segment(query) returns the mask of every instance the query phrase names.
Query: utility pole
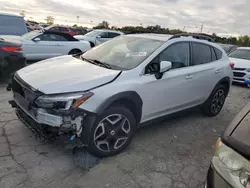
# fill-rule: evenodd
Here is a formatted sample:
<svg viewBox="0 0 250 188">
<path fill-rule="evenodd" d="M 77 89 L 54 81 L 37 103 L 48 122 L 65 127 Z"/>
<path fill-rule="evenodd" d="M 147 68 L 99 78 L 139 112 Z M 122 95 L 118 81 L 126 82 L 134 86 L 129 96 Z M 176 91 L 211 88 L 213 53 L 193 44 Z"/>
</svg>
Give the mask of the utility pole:
<svg viewBox="0 0 250 188">
<path fill-rule="evenodd" d="M 77 16 L 77 24 L 79 24 L 79 16 Z"/>
<path fill-rule="evenodd" d="M 186 27 L 186 26 L 184 26 L 183 29 L 184 32 Z"/>
<path fill-rule="evenodd" d="M 201 25 L 201 34 L 203 30 L 203 22 Z"/>
</svg>

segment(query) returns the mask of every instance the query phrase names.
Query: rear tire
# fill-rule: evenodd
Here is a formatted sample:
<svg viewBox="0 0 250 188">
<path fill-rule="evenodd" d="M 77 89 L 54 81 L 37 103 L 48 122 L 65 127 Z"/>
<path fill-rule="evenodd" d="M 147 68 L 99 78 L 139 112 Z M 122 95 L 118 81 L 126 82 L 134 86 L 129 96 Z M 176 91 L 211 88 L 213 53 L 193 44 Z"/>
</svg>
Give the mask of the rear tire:
<svg viewBox="0 0 250 188">
<path fill-rule="evenodd" d="M 112 156 L 119 153 L 127 147 L 131 141 L 136 131 L 136 121 L 132 112 L 125 107 L 121 106 L 114 106 L 106 110 L 97 118 L 95 122 L 91 128 L 88 147 L 88 151 L 95 155 L 99 157 L 105 157 Z"/>
<path fill-rule="evenodd" d="M 95 44 L 93 42 L 89 42 L 91 47 L 91 48 L 95 47 Z"/>
<path fill-rule="evenodd" d="M 67 54 L 71 55 L 74 55 L 82 53 L 82 51 L 78 49 L 74 49 L 72 50 Z"/>
<path fill-rule="evenodd" d="M 202 111 L 204 115 L 211 117 L 216 116 L 221 110 L 223 106 L 227 95 L 227 91 L 226 87 L 220 84 L 221 85 L 216 86 L 215 88 L 209 97 L 203 105 L 202 104 L 201 111 Z"/>
</svg>

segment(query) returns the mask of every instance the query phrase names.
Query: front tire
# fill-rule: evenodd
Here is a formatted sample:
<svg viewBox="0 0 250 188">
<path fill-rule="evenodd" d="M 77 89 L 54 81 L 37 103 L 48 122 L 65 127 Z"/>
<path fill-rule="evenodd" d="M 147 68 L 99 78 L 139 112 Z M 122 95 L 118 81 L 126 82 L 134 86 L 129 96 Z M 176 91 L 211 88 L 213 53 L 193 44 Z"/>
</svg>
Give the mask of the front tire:
<svg viewBox="0 0 250 188">
<path fill-rule="evenodd" d="M 224 104 L 227 94 L 227 90 L 224 85 L 219 85 L 215 87 L 215 88 L 205 103 L 202 105 L 201 109 L 203 113 L 207 116 L 212 117 L 217 115 L 221 110 Z"/>
<path fill-rule="evenodd" d="M 119 153 L 127 147 L 131 141 L 133 136 L 136 131 L 136 121 L 131 111 L 124 107 L 120 106 L 115 106 L 117 107 L 112 107 L 106 110 L 100 115 L 92 126 L 89 140 L 88 149 L 90 152 L 99 157 L 105 157 L 112 156 Z"/>
<path fill-rule="evenodd" d="M 70 55 L 74 55 L 82 53 L 82 51 L 78 49 L 74 49 L 72 50 L 67 54 Z"/>
</svg>

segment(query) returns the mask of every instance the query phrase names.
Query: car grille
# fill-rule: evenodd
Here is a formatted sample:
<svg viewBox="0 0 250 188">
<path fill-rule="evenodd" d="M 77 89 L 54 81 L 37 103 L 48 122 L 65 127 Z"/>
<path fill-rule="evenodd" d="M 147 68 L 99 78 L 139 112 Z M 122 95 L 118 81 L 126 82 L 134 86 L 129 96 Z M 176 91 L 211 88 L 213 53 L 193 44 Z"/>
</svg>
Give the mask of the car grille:
<svg viewBox="0 0 250 188">
<path fill-rule="evenodd" d="M 243 71 L 247 68 L 234 68 L 233 70 L 239 71 Z"/>
<path fill-rule="evenodd" d="M 234 76 L 237 77 L 244 77 L 246 74 L 245 73 L 237 72 L 233 72 Z"/>
<path fill-rule="evenodd" d="M 233 78 L 233 80 L 238 81 L 245 81 L 245 79 L 243 78 Z"/>
<path fill-rule="evenodd" d="M 44 142 L 54 143 L 57 139 L 56 136 L 58 132 L 58 129 L 56 132 L 52 132 L 47 129 L 48 127 L 47 125 L 41 124 L 40 124 L 35 121 L 24 112 L 21 108 L 17 107 L 16 112 L 16 114 L 22 123 L 31 130 L 34 134 L 37 140 Z"/>
<path fill-rule="evenodd" d="M 30 102 L 32 102 L 38 97 L 41 95 L 42 95 L 42 93 L 33 89 L 32 87 L 27 84 L 22 80 L 21 79 L 19 76 L 15 75 L 12 79 L 12 85 L 11 83 L 12 90 L 15 94 L 15 92 L 19 94 L 24 98 Z"/>
</svg>

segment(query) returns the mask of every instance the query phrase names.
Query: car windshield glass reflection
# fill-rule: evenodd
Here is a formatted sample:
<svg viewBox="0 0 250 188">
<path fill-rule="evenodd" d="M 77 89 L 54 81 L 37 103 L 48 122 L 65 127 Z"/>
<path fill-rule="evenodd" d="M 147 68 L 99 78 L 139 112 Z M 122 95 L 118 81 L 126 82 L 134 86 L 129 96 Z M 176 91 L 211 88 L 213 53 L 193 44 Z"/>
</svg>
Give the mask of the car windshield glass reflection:
<svg viewBox="0 0 250 188">
<path fill-rule="evenodd" d="M 123 36 L 116 38 L 94 48 L 82 55 L 83 58 L 88 59 L 95 60 L 100 62 L 104 62 L 112 67 L 116 67 L 116 69 L 125 70 L 133 69 L 134 68 L 144 61 L 148 56 L 163 44 L 163 41 L 155 40 L 144 38 L 128 36 Z"/>
<path fill-rule="evenodd" d="M 229 53 L 229 57 L 235 58 L 242 59 L 250 60 L 250 50 L 240 49 L 238 49 L 234 51 L 230 54 Z"/>
</svg>

